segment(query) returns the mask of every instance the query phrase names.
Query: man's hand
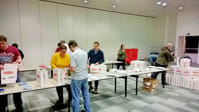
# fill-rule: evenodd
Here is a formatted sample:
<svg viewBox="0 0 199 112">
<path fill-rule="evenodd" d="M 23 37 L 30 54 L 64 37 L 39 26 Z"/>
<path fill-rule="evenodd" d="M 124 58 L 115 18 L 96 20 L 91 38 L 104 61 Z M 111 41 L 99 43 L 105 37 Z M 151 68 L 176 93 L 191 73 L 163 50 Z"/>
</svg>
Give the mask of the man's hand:
<svg viewBox="0 0 199 112">
<path fill-rule="evenodd" d="M 3 70 L 4 69 L 4 65 L 0 65 L 0 70 Z"/>
<path fill-rule="evenodd" d="M 100 64 L 98 63 L 98 62 L 94 64 L 96 65 Z"/>
<path fill-rule="evenodd" d="M 90 68 L 90 65 L 88 63 L 87 67 Z"/>
</svg>

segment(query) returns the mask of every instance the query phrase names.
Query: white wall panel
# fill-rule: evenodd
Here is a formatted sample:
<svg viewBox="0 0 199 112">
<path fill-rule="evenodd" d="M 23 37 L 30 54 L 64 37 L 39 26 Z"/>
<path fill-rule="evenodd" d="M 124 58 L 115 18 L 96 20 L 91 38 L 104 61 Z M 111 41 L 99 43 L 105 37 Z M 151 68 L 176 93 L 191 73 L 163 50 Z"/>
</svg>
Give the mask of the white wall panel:
<svg viewBox="0 0 199 112">
<path fill-rule="evenodd" d="M 73 8 L 72 6 L 62 5 L 58 4 L 58 31 L 59 33 L 58 40 L 66 40 L 67 44 L 69 40 L 74 39 L 74 28 L 73 13 Z"/>
<path fill-rule="evenodd" d="M 19 1 L 20 11 L 20 17 L 21 29 L 22 47 L 21 49 L 24 53 L 25 57 L 23 61 L 23 65 L 24 65 L 27 67 L 32 67 L 37 66 L 41 64 L 41 56 L 42 58 L 41 51 L 41 44 L 40 29 L 39 12 L 39 0 L 21 0 Z"/>
<path fill-rule="evenodd" d="M 88 44 L 87 42 L 88 46 L 88 50 L 87 51 L 93 48 L 93 42 L 98 41 L 100 37 L 100 12 L 96 10 L 94 10 L 88 9 L 88 31 L 87 29 L 88 35 Z"/>
<path fill-rule="evenodd" d="M 21 47 L 21 41 L 20 34 L 21 36 L 20 28 L 20 24 L 19 17 L 20 17 L 19 13 L 19 9 L 18 0 L 1 0 L 0 3 L 0 35 L 5 35 L 8 39 L 8 43 L 10 44 L 14 43 L 18 43 Z"/>
<path fill-rule="evenodd" d="M 87 10 L 86 8 L 74 7 L 73 6 L 74 24 L 74 38 L 78 43 L 80 48 L 85 49 L 83 50 L 87 50 L 88 47 L 87 42 L 88 44 L 87 37 Z"/>
<path fill-rule="evenodd" d="M 40 16 L 41 30 L 41 34 L 42 50 L 42 64 L 47 65 L 47 66 L 50 65 L 50 60 L 53 54 L 54 53 L 57 46 L 58 40 L 58 33 L 57 29 L 58 25 L 57 16 L 57 5 L 52 3 L 44 2 L 40 2 Z"/>
<path fill-rule="evenodd" d="M 11 43 L 16 42 L 20 45 L 25 54 L 24 64 L 29 67 L 37 66 L 40 64 L 49 65 L 51 57 L 57 47 L 57 43 L 61 40 L 66 40 L 68 43 L 68 40 L 75 39 L 79 43 L 79 47 L 87 51 L 93 48 L 93 41 L 100 41 L 100 48 L 104 51 L 105 59 L 116 59 L 118 50 L 121 44 L 125 44 L 126 48 L 139 48 L 139 58 L 145 57 L 150 51 L 154 51 L 154 49 L 158 49 L 163 46 L 165 34 L 165 17 L 163 16 L 155 18 L 151 18 L 129 15 L 117 13 L 84 8 L 60 4 L 51 3 L 37 0 L 0 0 L 0 34 L 6 35 Z"/>
</svg>

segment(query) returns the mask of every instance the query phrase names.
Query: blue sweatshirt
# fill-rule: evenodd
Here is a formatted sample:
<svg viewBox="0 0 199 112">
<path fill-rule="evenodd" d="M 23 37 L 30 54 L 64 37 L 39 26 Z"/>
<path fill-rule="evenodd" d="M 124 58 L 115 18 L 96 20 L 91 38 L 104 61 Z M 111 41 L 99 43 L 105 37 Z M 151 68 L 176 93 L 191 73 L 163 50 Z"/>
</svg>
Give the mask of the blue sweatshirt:
<svg viewBox="0 0 199 112">
<path fill-rule="evenodd" d="M 104 62 L 104 55 L 102 50 L 101 52 L 100 48 L 96 53 L 94 49 L 91 49 L 88 53 L 89 66 L 90 64 L 94 64 L 98 62 L 100 64 Z"/>
</svg>

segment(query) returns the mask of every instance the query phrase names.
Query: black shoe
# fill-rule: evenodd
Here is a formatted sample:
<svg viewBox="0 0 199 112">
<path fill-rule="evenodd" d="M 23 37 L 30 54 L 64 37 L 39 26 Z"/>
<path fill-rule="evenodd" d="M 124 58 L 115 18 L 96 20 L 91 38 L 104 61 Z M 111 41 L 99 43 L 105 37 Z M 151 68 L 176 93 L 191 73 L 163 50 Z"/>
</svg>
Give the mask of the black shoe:
<svg viewBox="0 0 199 112">
<path fill-rule="evenodd" d="M 168 83 L 164 83 L 164 85 L 170 85 Z M 162 83 L 162 85 L 163 85 L 163 84 Z"/>
<path fill-rule="evenodd" d="M 93 88 L 94 87 L 90 87 L 89 90 L 89 92 L 92 92 Z"/>
<path fill-rule="evenodd" d="M 94 94 L 98 94 L 98 90 L 96 89 L 93 91 L 91 92 Z"/>
<path fill-rule="evenodd" d="M 67 106 L 63 104 L 64 103 L 58 100 L 52 108 L 55 110 L 63 109 L 67 107 Z"/>
<path fill-rule="evenodd" d="M 23 112 L 23 108 L 19 107 L 20 108 L 16 108 L 13 112 Z"/>
<path fill-rule="evenodd" d="M 81 110 L 81 112 L 87 112 L 85 110 Z"/>
</svg>

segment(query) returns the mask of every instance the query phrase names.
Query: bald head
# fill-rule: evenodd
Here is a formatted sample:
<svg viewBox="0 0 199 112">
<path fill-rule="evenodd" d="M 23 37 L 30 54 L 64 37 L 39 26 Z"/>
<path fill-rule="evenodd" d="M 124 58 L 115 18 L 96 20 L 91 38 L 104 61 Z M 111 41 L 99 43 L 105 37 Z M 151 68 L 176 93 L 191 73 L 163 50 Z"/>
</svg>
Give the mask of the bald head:
<svg viewBox="0 0 199 112">
<path fill-rule="evenodd" d="M 170 50 L 172 50 L 172 43 L 167 43 L 167 48 Z"/>
</svg>

